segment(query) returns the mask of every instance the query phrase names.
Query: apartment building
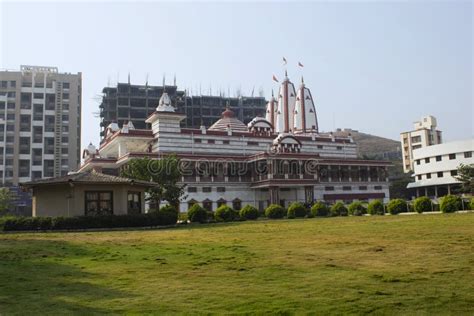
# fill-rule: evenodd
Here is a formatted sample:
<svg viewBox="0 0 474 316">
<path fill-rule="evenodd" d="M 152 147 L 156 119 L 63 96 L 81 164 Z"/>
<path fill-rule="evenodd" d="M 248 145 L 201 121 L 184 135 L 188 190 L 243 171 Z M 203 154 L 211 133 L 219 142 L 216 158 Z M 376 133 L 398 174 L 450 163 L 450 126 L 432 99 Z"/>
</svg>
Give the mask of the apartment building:
<svg viewBox="0 0 474 316">
<path fill-rule="evenodd" d="M 29 66 L 21 65 L 20 71 L 0 70 L 0 182 L 2 186 L 16 186 L 22 182 L 63 175 L 72 170 L 77 169 L 80 163 L 81 125 L 81 104 L 82 74 L 60 73 L 56 67 Z"/>
<path fill-rule="evenodd" d="M 431 146 L 414 150 L 414 176 L 415 182 L 409 183 L 407 188 L 416 191 L 416 196 L 428 196 L 434 198 L 440 197 L 453 192 L 460 186 L 460 181 L 456 179 L 457 173 L 457 169 L 461 164 L 468 165 L 474 164 L 474 160 L 473 156 L 474 150 L 474 139 L 470 139 L 455 141 Z"/>
<path fill-rule="evenodd" d="M 131 121 L 136 129 L 152 128 L 145 123 L 146 118 L 154 112 L 161 97 L 165 91 L 178 112 L 186 115 L 186 119 L 181 122 L 181 127 L 190 128 L 199 128 L 203 126 L 209 127 L 220 118 L 222 112 L 228 107 L 235 113 L 238 118 L 246 124 L 250 122 L 256 115 L 265 116 L 266 102 L 264 97 L 243 96 L 239 97 L 228 97 L 208 95 L 203 95 L 189 96 L 185 90 L 179 90 L 176 84 L 170 85 L 152 86 L 147 84 L 143 85 L 135 85 L 128 83 L 119 83 L 114 87 L 106 87 L 102 89 L 103 96 L 102 101 L 99 107 L 100 110 L 101 128 L 100 136 L 103 141 L 106 129 L 111 123 L 116 123 L 120 126 Z"/>
<path fill-rule="evenodd" d="M 422 117 L 421 120 L 414 123 L 414 130 L 401 133 L 402 156 L 404 173 L 413 172 L 414 168 L 413 150 L 442 143 L 442 132 L 437 129 L 437 122 L 435 117 L 428 115 L 429 116 Z"/>
</svg>

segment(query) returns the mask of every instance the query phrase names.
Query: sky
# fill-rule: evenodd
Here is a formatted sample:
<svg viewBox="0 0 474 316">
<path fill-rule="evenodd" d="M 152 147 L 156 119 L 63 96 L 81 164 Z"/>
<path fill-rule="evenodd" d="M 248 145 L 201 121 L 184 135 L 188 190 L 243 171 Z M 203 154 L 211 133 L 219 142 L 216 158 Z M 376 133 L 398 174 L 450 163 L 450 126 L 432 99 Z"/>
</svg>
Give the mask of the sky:
<svg viewBox="0 0 474 316">
<path fill-rule="evenodd" d="M 199 94 L 224 92 L 234 94 L 239 88 L 245 96 L 261 90 L 268 99 L 272 89 L 278 90 L 278 84 L 272 81 L 272 74 L 281 79 L 285 76 L 281 57 L 286 57 L 289 78 L 298 86 L 302 75 L 315 100 L 320 129 L 327 132 L 336 128 L 349 128 L 398 140 L 400 132 L 413 129 L 413 122 L 428 114 L 436 116 L 445 141 L 470 138 L 474 136 L 473 69 L 473 5 L 471 1 L 417 1 L 257 2 L 106 2 L 7 2 L 0 0 L 0 68 L 17 69 L 23 64 L 59 67 L 60 72 L 83 73 L 83 108 L 82 145 L 99 142 L 99 118 L 94 116 L 99 107 L 102 87 L 126 81 L 129 73 L 132 84 L 145 84 L 148 75 L 149 84 L 161 84 L 164 75 L 168 84 L 176 77 L 178 87 Z M 297 67 L 299 61 L 304 68 Z"/>
</svg>

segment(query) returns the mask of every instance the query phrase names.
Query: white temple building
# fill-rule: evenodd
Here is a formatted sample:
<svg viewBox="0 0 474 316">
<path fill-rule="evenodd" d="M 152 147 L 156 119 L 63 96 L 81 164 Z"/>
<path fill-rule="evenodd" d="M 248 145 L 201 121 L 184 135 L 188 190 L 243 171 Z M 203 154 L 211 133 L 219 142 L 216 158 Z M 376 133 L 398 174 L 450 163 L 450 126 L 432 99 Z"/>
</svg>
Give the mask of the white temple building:
<svg viewBox="0 0 474 316">
<path fill-rule="evenodd" d="M 235 117 L 234 112 L 229 108 L 222 113 L 222 117 L 209 128 L 203 126 L 199 129 L 181 128 L 179 123 L 187 116 L 176 112 L 167 93 L 163 94 L 154 113 L 145 121 L 151 125 L 151 129 L 135 129 L 130 123 L 120 127 L 113 123 L 107 128 L 106 138 L 97 150 L 93 145 L 84 151 L 84 162 L 79 171 L 94 169 L 103 173 L 117 175 L 121 169 L 130 159 L 144 157 L 159 159 L 165 155 L 175 154 L 180 158 L 183 168 L 182 184 L 186 184 L 186 193 L 180 204 L 180 211 L 186 211 L 191 204 L 198 203 L 212 211 L 224 203 L 238 209 L 249 203 L 262 210 L 272 203 L 288 206 L 293 201 L 311 203 L 317 200 L 350 202 L 354 200 L 366 201 L 376 199 L 389 200 L 389 187 L 387 169 L 391 164 L 387 161 L 363 160 L 357 158 L 357 146 L 351 137 L 336 137 L 330 133 L 320 133 L 315 103 L 310 91 L 302 81 L 297 91 L 287 75 L 280 86 L 277 100 L 272 96 L 267 106 L 266 117 L 255 117 L 247 126 Z"/>
</svg>

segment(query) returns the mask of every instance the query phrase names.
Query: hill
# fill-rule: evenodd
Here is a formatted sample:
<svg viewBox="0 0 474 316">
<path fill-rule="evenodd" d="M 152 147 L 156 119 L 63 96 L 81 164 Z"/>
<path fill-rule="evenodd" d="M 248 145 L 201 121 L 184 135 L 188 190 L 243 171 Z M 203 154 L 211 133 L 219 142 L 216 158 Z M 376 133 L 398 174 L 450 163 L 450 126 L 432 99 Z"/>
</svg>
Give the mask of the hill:
<svg viewBox="0 0 474 316">
<path fill-rule="evenodd" d="M 356 130 L 348 129 L 338 129 L 332 133 L 336 136 L 347 136 L 351 135 L 355 141 L 358 145 L 359 156 L 374 159 L 401 160 L 401 153 L 400 142 L 395 140 L 390 139 L 369 134 L 363 133 Z"/>
</svg>

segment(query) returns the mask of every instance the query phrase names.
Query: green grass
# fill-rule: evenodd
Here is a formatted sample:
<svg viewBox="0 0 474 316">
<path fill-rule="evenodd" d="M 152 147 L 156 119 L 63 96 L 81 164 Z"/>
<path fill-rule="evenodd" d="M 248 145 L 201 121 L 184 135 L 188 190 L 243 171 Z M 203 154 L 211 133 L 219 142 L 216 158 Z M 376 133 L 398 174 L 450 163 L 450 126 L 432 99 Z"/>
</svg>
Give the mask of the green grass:
<svg viewBox="0 0 474 316">
<path fill-rule="evenodd" d="M 0 315 L 21 314 L 40 314 L 44 315 L 75 314 L 89 315 L 106 313 L 125 314 L 200 313 L 263 313 L 298 314 L 310 312 L 317 314 L 472 314 L 474 303 L 474 213 L 458 214 L 282 220 L 191 226 L 177 229 L 132 231 L 64 233 L 25 233 L 0 235 Z"/>
</svg>

